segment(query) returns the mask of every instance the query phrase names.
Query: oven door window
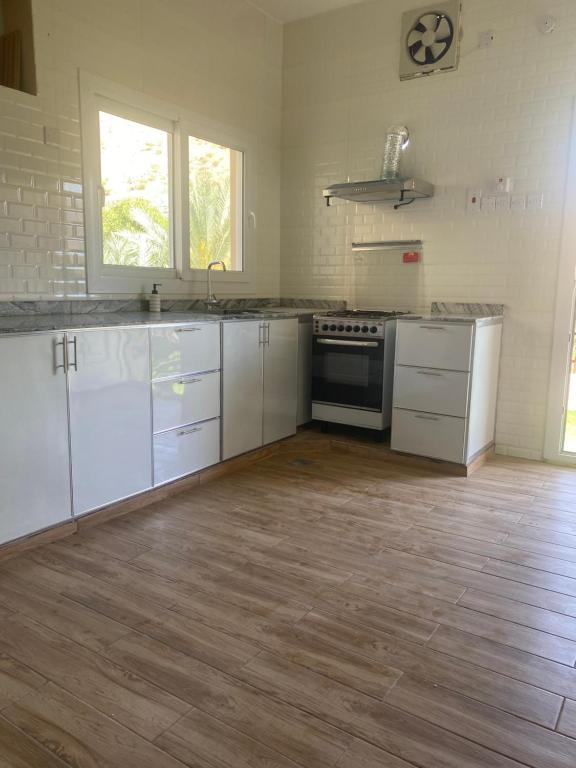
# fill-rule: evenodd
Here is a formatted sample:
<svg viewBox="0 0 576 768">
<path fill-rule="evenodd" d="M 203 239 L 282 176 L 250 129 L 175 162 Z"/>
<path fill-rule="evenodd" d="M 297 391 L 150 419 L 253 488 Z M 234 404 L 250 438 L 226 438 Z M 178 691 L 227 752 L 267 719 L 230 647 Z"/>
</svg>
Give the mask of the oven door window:
<svg viewBox="0 0 576 768">
<path fill-rule="evenodd" d="M 383 378 L 384 340 L 369 341 L 346 339 L 315 337 L 313 351 L 313 382 L 312 393 L 313 401 L 326 404 L 381 411 L 383 402 Z"/>
</svg>

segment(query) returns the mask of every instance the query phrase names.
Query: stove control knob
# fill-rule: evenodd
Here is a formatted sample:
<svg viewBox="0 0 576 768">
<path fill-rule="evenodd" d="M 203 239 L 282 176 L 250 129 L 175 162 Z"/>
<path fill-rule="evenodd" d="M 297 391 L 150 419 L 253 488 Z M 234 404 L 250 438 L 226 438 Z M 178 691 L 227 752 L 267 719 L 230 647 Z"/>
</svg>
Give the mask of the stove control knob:
<svg viewBox="0 0 576 768">
<path fill-rule="evenodd" d="M 335 325 L 331 325 L 329 329 L 331 331 L 335 331 L 337 330 L 337 326 Z"/>
<path fill-rule="evenodd" d="M 361 330 L 362 330 L 363 333 L 368 333 L 370 329 L 369 328 L 368 326 L 363 326 Z"/>
<path fill-rule="evenodd" d="M 327 324 L 323 324 L 325 325 L 322 325 L 322 330 L 324 331 L 328 331 L 329 327 Z"/>
<path fill-rule="evenodd" d="M 357 326 L 354 326 L 353 330 L 356 334 L 357 333 L 361 330 L 360 327 L 361 326 L 355 325 Z"/>
<path fill-rule="evenodd" d="M 372 334 L 376 334 L 378 332 L 378 328 L 375 326 L 374 326 L 370 328 L 370 331 Z"/>
<path fill-rule="evenodd" d="M 344 331 L 344 327 L 343 325 L 339 325 L 337 330 L 340 332 Z"/>
<path fill-rule="evenodd" d="M 352 332 L 353 329 L 351 325 L 347 325 L 345 330 L 349 333 Z"/>
</svg>

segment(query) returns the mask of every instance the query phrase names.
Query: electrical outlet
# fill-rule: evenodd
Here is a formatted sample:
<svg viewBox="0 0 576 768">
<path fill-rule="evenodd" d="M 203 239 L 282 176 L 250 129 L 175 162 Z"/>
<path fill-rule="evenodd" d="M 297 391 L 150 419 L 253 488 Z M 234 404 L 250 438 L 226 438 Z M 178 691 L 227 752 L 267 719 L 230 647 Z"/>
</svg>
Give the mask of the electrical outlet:
<svg viewBox="0 0 576 768">
<path fill-rule="evenodd" d="M 59 145 L 61 137 L 60 135 L 60 131 L 58 128 L 50 126 L 44 126 L 43 131 L 43 138 L 44 144 L 49 145 Z"/>
<path fill-rule="evenodd" d="M 477 211 L 481 209 L 482 193 L 481 189 L 475 188 L 477 189 L 469 189 L 467 193 L 467 210 L 475 210 Z"/>
<path fill-rule="evenodd" d="M 516 194 L 511 196 L 511 210 L 516 212 L 521 211 L 526 211 L 526 195 Z"/>
<path fill-rule="evenodd" d="M 492 212 L 496 210 L 496 196 L 490 195 L 482 198 L 481 206 L 482 210 L 488 212 Z"/>
</svg>

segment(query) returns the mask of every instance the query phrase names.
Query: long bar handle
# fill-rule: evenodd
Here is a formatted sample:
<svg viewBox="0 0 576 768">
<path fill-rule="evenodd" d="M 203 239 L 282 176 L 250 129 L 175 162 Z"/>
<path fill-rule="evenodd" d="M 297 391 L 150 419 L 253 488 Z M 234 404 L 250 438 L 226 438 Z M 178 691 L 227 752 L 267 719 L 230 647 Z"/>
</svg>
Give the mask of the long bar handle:
<svg viewBox="0 0 576 768">
<path fill-rule="evenodd" d="M 438 417 L 430 416 L 419 415 L 417 415 L 414 417 L 421 420 L 434 421 L 438 421 L 442 420 Z"/>
<path fill-rule="evenodd" d="M 446 331 L 446 328 L 442 327 L 443 326 L 431 325 L 420 325 L 419 327 L 422 329 L 437 331 L 441 331 L 442 332 Z"/>
<path fill-rule="evenodd" d="M 443 377 L 443 374 L 441 373 L 429 371 L 420 370 L 416 372 L 419 375 L 429 376 L 438 377 Z"/>
<path fill-rule="evenodd" d="M 318 345 L 335 346 L 360 347 L 363 348 L 377 348 L 380 343 L 373 341 L 358 341 L 339 339 L 328 339 L 322 338 L 317 340 Z"/>
<path fill-rule="evenodd" d="M 177 328 L 176 331 L 177 333 L 198 332 L 202 330 L 201 328 L 195 327 L 192 327 L 188 328 Z"/>
<path fill-rule="evenodd" d="M 196 427 L 191 429 L 185 430 L 178 432 L 178 436 L 180 437 L 185 436 L 203 431 L 201 427 Z"/>
<path fill-rule="evenodd" d="M 180 379 L 179 382 L 182 385 L 192 384 L 199 383 L 203 380 L 199 378 L 193 378 L 191 379 Z"/>
<path fill-rule="evenodd" d="M 62 368 L 65 374 L 67 370 L 67 348 L 64 336 L 61 341 L 54 340 L 54 366 L 55 372 Z M 58 364 L 58 347 L 62 346 L 62 364 Z"/>
<path fill-rule="evenodd" d="M 74 358 L 72 362 L 67 361 L 68 365 L 68 371 L 72 366 L 77 373 L 78 369 L 78 357 L 77 340 L 77 336 L 74 336 L 72 341 L 68 340 L 67 344 L 73 346 L 74 350 Z M 68 358 L 68 353 L 67 356 Z"/>
</svg>

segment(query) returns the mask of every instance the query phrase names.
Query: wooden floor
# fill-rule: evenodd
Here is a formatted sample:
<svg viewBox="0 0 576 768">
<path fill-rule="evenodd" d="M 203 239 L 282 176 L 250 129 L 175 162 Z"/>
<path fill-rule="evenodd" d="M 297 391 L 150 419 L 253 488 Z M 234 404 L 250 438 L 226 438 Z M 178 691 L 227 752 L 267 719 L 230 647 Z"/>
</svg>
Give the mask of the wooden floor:
<svg viewBox="0 0 576 768">
<path fill-rule="evenodd" d="M 384 462 L 374 455 L 343 450 L 324 436 L 303 436 L 285 445 L 276 456 L 235 474 L 0 565 L 0 767 L 5 768 L 177 768 L 331 768 L 576 768 L 576 471 L 497 457 L 469 479 Z"/>
</svg>

